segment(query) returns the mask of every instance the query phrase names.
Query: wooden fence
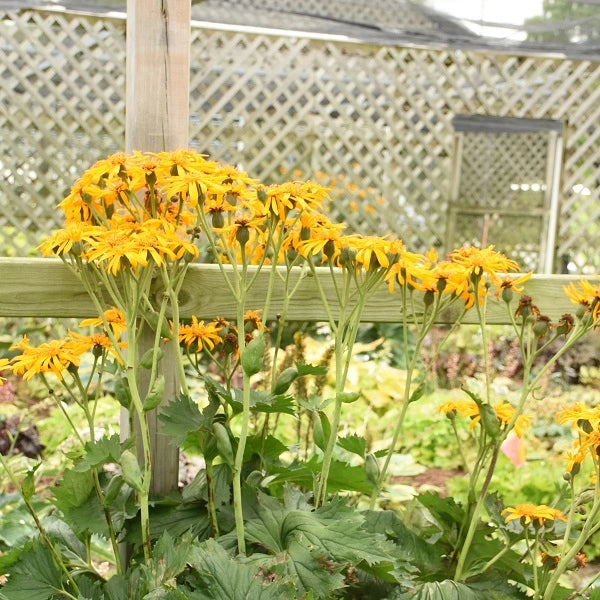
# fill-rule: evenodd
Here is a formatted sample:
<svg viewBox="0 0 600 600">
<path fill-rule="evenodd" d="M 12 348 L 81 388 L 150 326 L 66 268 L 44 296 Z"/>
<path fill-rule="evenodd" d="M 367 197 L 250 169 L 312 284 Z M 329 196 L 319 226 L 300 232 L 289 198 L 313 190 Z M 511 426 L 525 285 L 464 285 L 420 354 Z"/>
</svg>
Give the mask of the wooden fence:
<svg viewBox="0 0 600 600">
<path fill-rule="evenodd" d="M 0 258 L 0 317 L 84 317 L 97 316 L 92 303 L 78 280 L 59 259 Z M 237 310 L 231 297 L 226 293 L 222 275 L 217 265 L 195 264 L 190 266 L 180 297 L 181 318 L 196 316 L 201 319 L 212 319 L 219 316 L 235 320 Z M 557 321 L 564 313 L 574 312 L 575 307 L 564 294 L 562 288 L 570 282 L 580 280 L 576 275 L 534 275 L 525 285 L 525 293 L 531 295 L 542 313 Z M 288 321 L 327 321 L 327 316 L 317 286 L 312 276 L 306 274 L 288 310 Z M 391 294 L 384 285 L 371 299 L 363 312 L 362 321 L 367 322 L 402 322 L 402 306 L 399 294 Z M 248 297 L 248 307 L 261 307 L 264 302 L 268 273 L 265 269 L 259 276 Z M 318 268 L 317 273 L 330 306 L 335 307 L 337 303 L 335 288 L 328 268 Z M 489 322 L 493 324 L 509 324 L 509 319 L 503 302 L 490 302 Z M 275 284 L 272 300 L 272 315 L 283 307 L 283 290 Z M 454 322 L 457 312 L 451 312 L 441 316 L 439 322 Z M 468 311 L 465 323 L 476 323 L 476 311 Z"/>
<path fill-rule="evenodd" d="M 327 176 L 326 182 L 336 184 L 334 210 L 356 231 L 384 234 L 391 230 L 416 252 L 442 243 L 445 234 L 453 144 L 451 121 L 457 113 L 552 119 L 565 123 L 566 137 L 556 255 L 565 259 L 577 273 L 599 270 L 600 200 L 597 170 L 600 163 L 600 62 L 548 56 L 523 56 L 501 52 L 419 47 L 398 43 L 386 46 L 307 35 L 293 35 L 192 22 L 189 144 L 219 160 L 237 164 L 268 183 L 292 175 L 296 167 L 307 177 Z M 125 22 L 121 17 L 45 10 L 13 10 L 0 14 L 0 71 L 3 83 L 0 118 L 0 255 L 24 255 L 62 220 L 55 206 L 80 172 L 103 155 L 123 149 L 125 122 Z M 525 240 L 530 234 L 526 226 L 514 228 L 515 236 Z M 530 181 L 511 182 L 525 190 Z"/>
</svg>

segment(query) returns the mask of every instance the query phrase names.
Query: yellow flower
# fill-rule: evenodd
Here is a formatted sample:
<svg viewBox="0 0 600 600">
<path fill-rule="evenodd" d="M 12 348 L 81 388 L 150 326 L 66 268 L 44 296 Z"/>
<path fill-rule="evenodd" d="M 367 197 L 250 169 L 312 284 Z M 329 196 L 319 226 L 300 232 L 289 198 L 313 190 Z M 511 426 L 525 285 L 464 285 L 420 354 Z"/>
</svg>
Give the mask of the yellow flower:
<svg viewBox="0 0 600 600">
<path fill-rule="evenodd" d="M 65 227 L 55 232 L 40 245 L 39 248 L 44 256 L 68 254 L 76 243 L 90 240 L 98 228 L 83 222 L 76 221 L 67 223 Z"/>
<path fill-rule="evenodd" d="M 147 260 L 144 254 L 139 251 L 132 241 L 130 232 L 123 228 L 117 229 L 101 228 L 100 232 L 96 233 L 93 240 L 90 241 L 88 250 L 85 254 L 85 258 L 90 262 L 106 263 L 104 268 L 115 276 L 120 270 L 128 265 L 132 267 L 134 271 L 140 266 L 147 266 Z"/>
<path fill-rule="evenodd" d="M 472 246 L 459 248 L 454 250 L 450 254 L 452 261 L 466 269 L 471 274 L 478 277 L 484 274 L 488 274 L 494 284 L 499 285 L 500 280 L 497 274 L 500 272 L 505 273 L 509 271 L 518 271 L 519 269 L 516 262 L 507 258 L 505 255 L 494 250 L 494 245 L 481 249 Z"/>
<path fill-rule="evenodd" d="M 22 374 L 25 379 L 29 379 L 37 374 L 52 372 L 61 380 L 63 371 L 74 365 L 78 367 L 80 357 L 87 349 L 83 344 L 69 337 L 44 343 L 37 347 L 30 346 L 25 336 L 22 341 L 11 348 L 21 350 L 22 354 L 16 356 L 11 359 L 11 365 L 14 374 L 18 375 Z"/>
<path fill-rule="evenodd" d="M 10 368 L 10 360 L 5 358 L 0 358 L 0 373 L 6 368 Z M 6 380 L 5 378 L 0 375 L 0 386 L 2 386 Z"/>
<path fill-rule="evenodd" d="M 586 314 L 591 314 L 595 326 L 598 321 L 598 317 L 600 310 L 600 285 L 593 285 L 588 281 L 582 279 L 579 283 L 579 289 L 571 282 L 568 287 L 563 287 L 564 292 L 573 303 L 582 305 L 585 309 Z"/>
<path fill-rule="evenodd" d="M 189 349 L 194 343 L 194 351 L 199 352 L 203 350 L 205 345 L 211 351 L 221 340 L 219 333 L 221 327 L 216 322 L 204 324 L 204 321 L 199 321 L 194 315 L 190 324 L 184 325 L 180 325 L 178 335 L 179 343 L 184 343 Z"/>
<path fill-rule="evenodd" d="M 79 325 L 81 327 L 85 327 L 89 326 L 94 327 L 104 327 L 105 323 L 112 329 L 114 336 L 118 339 L 125 330 L 126 332 L 127 326 L 124 314 L 118 309 L 113 307 L 108 309 L 103 313 L 103 317 L 92 318 L 81 321 Z"/>
<path fill-rule="evenodd" d="M 350 247 L 355 253 L 355 260 L 358 266 L 362 266 L 364 270 L 369 270 L 378 268 L 382 268 L 386 269 L 390 267 L 390 259 L 395 258 L 394 251 L 398 246 L 398 242 L 375 236 L 349 236 L 346 238 L 350 243 Z"/>
<path fill-rule="evenodd" d="M 96 356 L 102 355 L 106 351 L 113 355 L 119 362 L 123 362 L 122 356 L 118 349 L 116 349 L 113 343 L 108 336 L 102 333 L 95 333 L 91 335 L 84 335 L 70 331 L 69 334 L 72 340 L 80 344 L 86 350 L 94 350 Z M 119 348 L 123 348 L 127 347 L 127 342 L 122 342 L 118 344 Z"/>
<path fill-rule="evenodd" d="M 479 411 L 477 405 L 473 400 L 451 400 L 441 404 L 438 408 L 438 412 L 448 415 L 454 412 L 460 413 L 462 416 L 469 417 L 479 416 Z"/>
<path fill-rule="evenodd" d="M 395 287 L 395 283 L 422 291 L 426 291 L 435 287 L 435 275 L 428 257 L 422 254 L 413 253 L 400 248 L 399 251 L 399 256 L 395 262 L 390 268 L 388 273 L 385 278 L 388 282 L 389 293 L 393 293 Z"/>
<path fill-rule="evenodd" d="M 340 253 L 341 249 L 341 241 L 343 230 L 346 224 L 340 223 L 334 223 L 321 217 L 318 221 L 313 223 L 310 229 L 307 233 L 310 237 L 304 241 L 299 241 L 298 248 L 298 252 L 306 258 L 322 252 L 323 254 L 323 262 L 327 259 L 336 260 Z M 301 240 L 303 235 L 301 230 Z"/>
<path fill-rule="evenodd" d="M 501 515 L 508 514 L 505 518 L 505 523 L 515 519 L 522 519 L 525 525 L 537 520 L 540 526 L 544 525 L 544 521 L 553 521 L 557 519 L 565 521 L 567 520 L 564 514 L 560 511 L 554 508 L 544 505 L 520 504 L 513 507 L 506 507 L 501 513 Z"/>
<path fill-rule="evenodd" d="M 581 428 L 586 423 L 588 424 L 590 429 L 598 427 L 600 420 L 600 411 L 599 407 L 593 408 L 584 405 L 581 401 L 569 406 L 563 406 L 560 411 L 556 413 L 556 419 L 561 425 L 572 421 L 573 427 L 577 427 Z"/>
<path fill-rule="evenodd" d="M 520 285 L 525 282 L 531 278 L 532 272 L 529 272 L 515 279 L 508 275 L 503 278 L 499 286 L 497 286 L 495 293 L 495 297 L 498 299 L 504 290 L 509 290 L 512 292 L 520 294 L 524 288 Z"/>
</svg>

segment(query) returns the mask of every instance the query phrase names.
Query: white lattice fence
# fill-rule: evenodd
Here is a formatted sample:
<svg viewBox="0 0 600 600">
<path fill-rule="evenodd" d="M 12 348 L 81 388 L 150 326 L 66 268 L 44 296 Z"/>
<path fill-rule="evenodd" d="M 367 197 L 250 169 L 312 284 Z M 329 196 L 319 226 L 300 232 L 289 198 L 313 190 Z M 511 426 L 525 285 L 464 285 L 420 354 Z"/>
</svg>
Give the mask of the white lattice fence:
<svg viewBox="0 0 600 600">
<path fill-rule="evenodd" d="M 600 243 L 600 196 L 597 183 L 600 153 L 600 64 L 593 62 L 517 56 L 470 51 L 390 47 L 193 27 L 190 114 L 191 145 L 219 160 L 235 163 L 267 182 L 292 176 L 313 177 L 335 186 L 333 210 L 357 231 L 385 233 L 393 229 L 411 248 L 424 249 L 444 240 L 452 148 L 452 119 L 457 113 L 560 119 L 568 125 L 557 254 L 568 254 L 578 267 L 600 268 L 600 258 L 594 250 Z M 0 24 L 3 52 L 0 58 L 0 74 L 2 78 L 0 161 L 0 252 L 14 252 L 12 234 L 5 233 L 8 225 L 21 232 L 26 246 L 37 242 L 37 230 L 51 228 L 59 217 L 53 208 L 79 170 L 101 156 L 123 147 L 124 21 L 46 12 L 25 11 L 6 15 Z M 507 157 L 507 178 L 511 178 L 511 157 Z"/>
<path fill-rule="evenodd" d="M 8 13 L 0 22 L 0 37 L 3 51 L 0 55 L 0 78 L 3 84 L 0 105 L 0 254 L 24 254 L 37 244 L 41 235 L 60 225 L 61 219 L 55 205 L 64 195 L 79 172 L 104 154 L 121 148 L 124 128 L 124 26 L 122 22 L 31 11 Z"/>
</svg>

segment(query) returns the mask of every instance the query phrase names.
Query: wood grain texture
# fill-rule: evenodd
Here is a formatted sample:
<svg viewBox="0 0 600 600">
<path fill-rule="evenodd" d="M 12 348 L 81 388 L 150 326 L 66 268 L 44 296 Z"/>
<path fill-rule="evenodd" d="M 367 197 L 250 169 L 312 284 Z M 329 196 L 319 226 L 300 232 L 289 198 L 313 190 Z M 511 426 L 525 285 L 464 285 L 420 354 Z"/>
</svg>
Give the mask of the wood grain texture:
<svg viewBox="0 0 600 600">
<path fill-rule="evenodd" d="M 128 151 L 136 150 L 158 152 L 187 147 L 189 138 L 189 95 L 191 2 L 187 0 L 127 0 L 127 21 L 126 108 L 126 147 Z"/>
<path fill-rule="evenodd" d="M 0 258 L 0 317 L 84 317 L 95 316 L 93 305 L 76 278 L 60 260 L 28 258 Z M 191 265 L 180 295 L 180 309 L 182 317 L 196 316 L 201 319 L 210 319 L 220 316 L 231 319 L 235 317 L 235 304 L 228 292 L 217 265 Z M 525 285 L 525 293 L 531 295 L 541 311 L 554 320 L 566 312 L 573 312 L 575 307 L 564 294 L 562 288 L 570 282 L 578 282 L 582 277 L 570 275 L 534 275 Z M 325 321 L 326 316 L 314 278 L 308 274 L 303 279 L 288 312 L 288 320 Z M 400 294 L 391 294 L 384 285 L 371 299 L 364 310 L 362 321 L 367 322 L 400 322 L 402 318 Z M 248 308 L 261 308 L 264 302 L 269 271 L 264 270 L 258 277 L 248 297 Z M 317 272 L 330 306 L 335 307 L 335 292 L 328 268 L 318 268 Z M 489 323 L 506 324 L 509 320 L 503 303 L 492 300 L 489 304 Z M 283 290 L 280 283 L 275 284 L 270 315 L 274 318 L 283 305 Z M 456 310 L 441 317 L 439 323 L 452 322 L 460 306 L 456 306 Z M 475 311 L 471 311 L 465 322 L 475 322 Z M 590 277 L 589 281 L 598 282 L 598 278 Z M 160 294 L 160 287 L 156 286 L 155 293 Z"/>
<path fill-rule="evenodd" d="M 189 100 L 191 0 L 127 0 L 126 127 L 126 152 L 135 150 L 154 152 L 171 151 L 187 147 L 189 139 Z M 151 411 L 147 414 L 152 456 L 152 469 L 151 494 L 159 497 L 178 487 L 179 451 L 161 431 L 157 418 L 158 410 Z M 171 344 L 165 350 L 165 356 L 159 367 L 166 377 L 165 390 L 161 405 L 170 402 L 180 391 L 175 364 L 176 347 Z M 142 337 L 140 351 L 152 347 L 153 335 L 148 331 Z M 142 373 L 140 392 L 144 398 L 149 385 L 147 373 Z"/>
</svg>

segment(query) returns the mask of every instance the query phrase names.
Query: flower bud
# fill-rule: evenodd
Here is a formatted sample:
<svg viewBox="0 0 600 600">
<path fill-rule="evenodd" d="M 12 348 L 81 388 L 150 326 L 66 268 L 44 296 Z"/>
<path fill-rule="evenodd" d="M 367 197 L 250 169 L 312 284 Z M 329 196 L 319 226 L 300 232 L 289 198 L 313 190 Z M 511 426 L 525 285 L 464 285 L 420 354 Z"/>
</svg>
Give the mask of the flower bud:
<svg viewBox="0 0 600 600">
<path fill-rule="evenodd" d="M 501 296 L 502 300 L 507 304 L 510 304 L 514 295 L 512 289 L 509 287 L 505 287 L 502 289 Z"/>
<path fill-rule="evenodd" d="M 333 241 L 332 240 L 328 240 L 325 244 L 323 248 L 323 252 L 326 257 L 330 259 L 334 256 L 335 252 L 335 245 Z"/>
<path fill-rule="evenodd" d="M 212 213 L 212 226 L 215 228 L 219 229 L 224 227 L 224 217 L 222 212 L 220 211 Z"/>
<path fill-rule="evenodd" d="M 434 292 L 430 290 L 426 290 L 424 294 L 423 300 L 425 307 L 428 307 L 432 305 L 434 301 L 435 296 Z"/>
<path fill-rule="evenodd" d="M 265 202 L 267 200 L 268 196 L 268 195 L 264 187 L 259 187 L 257 190 L 257 197 L 261 202 Z"/>
<path fill-rule="evenodd" d="M 250 236 L 248 227 L 242 226 L 243 227 L 239 227 L 236 233 L 236 239 L 240 245 L 244 246 L 248 241 Z"/>
<path fill-rule="evenodd" d="M 540 315 L 537 319 L 533 326 L 533 332 L 535 336 L 540 338 L 545 336 L 548 332 L 550 328 L 550 319 L 544 315 Z"/>
</svg>

